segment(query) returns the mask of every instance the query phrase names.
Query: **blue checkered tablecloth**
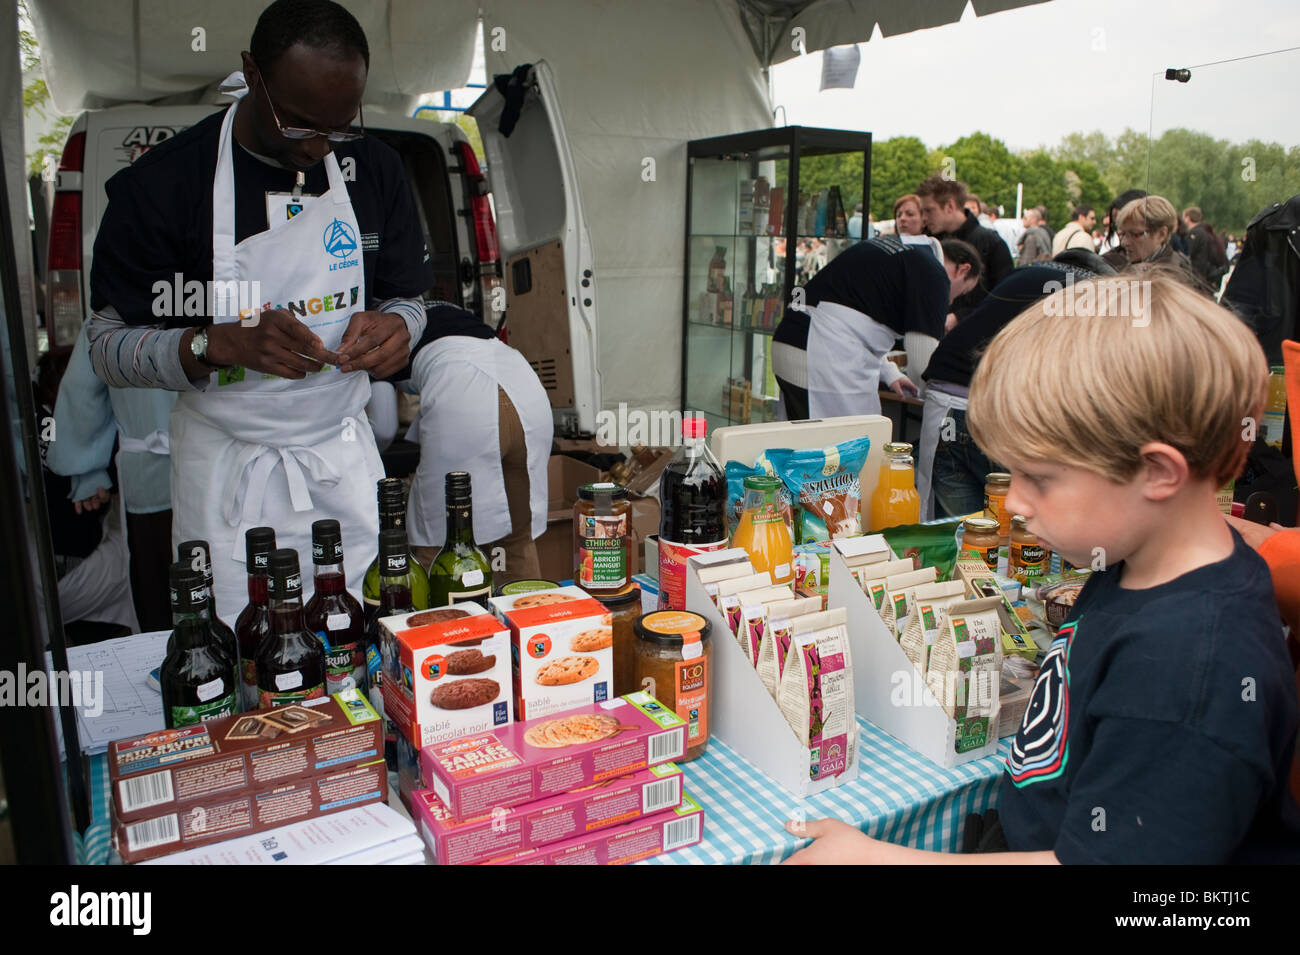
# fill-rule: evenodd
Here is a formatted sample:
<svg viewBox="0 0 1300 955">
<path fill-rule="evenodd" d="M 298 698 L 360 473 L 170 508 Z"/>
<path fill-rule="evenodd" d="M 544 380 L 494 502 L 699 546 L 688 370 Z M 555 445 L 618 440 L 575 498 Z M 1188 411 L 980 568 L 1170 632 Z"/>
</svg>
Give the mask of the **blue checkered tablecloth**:
<svg viewBox="0 0 1300 955">
<path fill-rule="evenodd" d="M 866 721 L 859 719 L 859 775 L 854 782 L 801 800 L 785 790 L 714 737 L 703 756 L 683 766 L 687 791 L 704 807 L 704 838 L 700 844 L 656 857 L 645 864 L 760 864 L 780 862 L 808 843 L 787 833 L 783 824 L 801 812 L 804 819 L 831 817 L 850 823 L 872 837 L 914 848 L 952 852 L 958 849 L 966 815 L 994 808 L 1010 740 L 1001 741 L 998 754 L 944 770 Z"/>
</svg>

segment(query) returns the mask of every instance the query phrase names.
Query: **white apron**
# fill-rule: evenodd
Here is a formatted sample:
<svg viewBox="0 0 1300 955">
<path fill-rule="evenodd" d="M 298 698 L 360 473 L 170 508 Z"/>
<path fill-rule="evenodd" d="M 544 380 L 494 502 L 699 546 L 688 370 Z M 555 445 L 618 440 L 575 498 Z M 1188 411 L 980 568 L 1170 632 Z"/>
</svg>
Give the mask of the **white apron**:
<svg viewBox="0 0 1300 955">
<path fill-rule="evenodd" d="M 917 487 L 921 502 L 921 522 L 934 519 L 933 468 L 937 446 L 943 424 L 950 410 L 966 410 L 967 398 L 939 391 L 932 387 L 928 387 L 924 397 L 923 413 L 917 459 Z"/>
<path fill-rule="evenodd" d="M 897 332 L 858 311 L 835 303 L 823 302 L 815 306 L 804 306 L 810 319 L 807 347 L 807 365 L 809 417 L 815 419 L 851 415 L 880 414 L 879 390 L 881 362 L 899 337 Z"/>
<path fill-rule="evenodd" d="M 205 392 L 181 392 L 171 419 L 173 546 L 186 539 L 206 539 L 211 546 L 216 604 L 222 614 L 235 615 L 247 602 L 244 534 L 251 526 L 273 526 L 279 547 L 297 549 L 304 580 L 311 580 L 310 525 L 315 519 L 334 518 L 341 523 L 348 588 L 359 597 L 364 573 L 377 553 L 378 520 L 374 489 L 383 468 L 364 409 L 371 391 L 366 372 L 343 373 L 331 367 L 298 381 L 253 372 L 214 373 Z M 300 306 L 307 314 L 294 316 L 309 326 L 329 350 L 337 350 L 351 315 L 366 308 L 358 225 L 334 154 L 325 157 L 330 189 L 287 222 L 236 244 L 232 124 L 237 107 L 231 107 L 223 121 L 213 191 L 213 281 L 259 280 L 266 308 Z M 237 314 L 214 319 L 237 322 Z"/>
<path fill-rule="evenodd" d="M 476 543 L 484 544 L 501 539 L 512 531 L 501 460 L 498 421 L 498 387 L 504 390 L 517 412 L 524 431 L 530 481 L 531 536 L 536 539 L 546 531 L 548 498 L 547 471 L 553 433 L 553 419 L 549 399 L 535 372 L 520 353 L 499 340 L 449 336 L 424 347 L 416 357 L 411 374 L 421 393 L 420 414 L 407 432 L 407 439 L 420 443 L 420 464 L 412 482 L 408 512 L 408 529 L 413 545 L 440 547 L 446 542 L 445 474 L 454 470 L 471 473 L 473 500 L 473 530 Z"/>
</svg>

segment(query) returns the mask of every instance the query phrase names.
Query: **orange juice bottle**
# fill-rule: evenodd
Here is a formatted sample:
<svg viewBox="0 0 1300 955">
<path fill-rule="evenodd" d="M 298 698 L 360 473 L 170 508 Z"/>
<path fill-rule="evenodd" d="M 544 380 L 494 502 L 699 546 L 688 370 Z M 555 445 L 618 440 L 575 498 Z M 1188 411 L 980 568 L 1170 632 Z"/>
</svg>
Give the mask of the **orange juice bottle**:
<svg viewBox="0 0 1300 955">
<path fill-rule="evenodd" d="M 1286 379 L 1284 366 L 1272 366 L 1270 370 L 1269 387 L 1269 395 L 1264 417 L 1265 440 L 1268 445 L 1280 449 L 1283 443 L 1287 405 Z"/>
<path fill-rule="evenodd" d="M 911 443 L 895 442 L 884 445 L 885 460 L 882 464 L 876 486 L 871 499 L 869 515 L 869 530 L 874 531 L 893 526 L 918 523 L 920 518 L 920 497 L 916 489 Z"/>
<path fill-rule="evenodd" d="M 792 582 L 794 578 L 792 536 L 782 514 L 778 499 L 779 492 L 783 485 L 780 479 L 769 475 L 748 476 L 744 480 L 744 509 L 730 543 L 730 547 L 740 547 L 747 551 L 756 572 L 769 571 L 775 585 Z"/>
</svg>

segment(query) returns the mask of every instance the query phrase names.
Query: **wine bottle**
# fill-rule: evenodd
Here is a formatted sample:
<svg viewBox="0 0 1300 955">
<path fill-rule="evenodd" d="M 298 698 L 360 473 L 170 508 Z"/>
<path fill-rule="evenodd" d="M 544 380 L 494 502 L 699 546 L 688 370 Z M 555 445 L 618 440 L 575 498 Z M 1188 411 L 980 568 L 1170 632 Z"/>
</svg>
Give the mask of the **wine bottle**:
<svg viewBox="0 0 1300 955">
<path fill-rule="evenodd" d="M 381 574 L 379 600 L 375 607 L 367 607 L 367 658 L 370 701 L 378 713 L 384 714 L 383 685 L 385 679 L 390 679 L 400 687 L 400 665 L 395 647 L 389 646 L 385 654 L 379 621 L 387 617 L 415 611 L 411 594 L 413 577 L 406 533 L 402 527 L 380 531 L 378 560 Z M 396 730 L 391 721 L 385 720 L 385 756 L 391 768 L 396 768 Z"/>
<path fill-rule="evenodd" d="M 192 725 L 213 719 L 236 714 L 240 711 L 238 685 L 233 679 L 235 667 L 220 646 L 210 625 L 209 612 L 209 592 L 202 573 L 181 560 L 170 567 L 171 602 L 174 628 L 169 639 L 169 649 L 161 667 L 159 680 L 161 689 L 165 724 L 169 728 Z"/>
<path fill-rule="evenodd" d="M 377 490 L 380 530 L 399 529 L 406 531 L 406 500 L 403 482 L 395 478 L 382 478 L 377 483 Z M 412 599 L 416 609 L 426 609 L 429 605 L 429 581 L 425 569 L 408 550 L 408 555 L 412 578 Z M 380 578 L 378 557 L 367 569 L 364 579 L 362 597 L 368 608 L 378 604 Z"/>
<path fill-rule="evenodd" d="M 191 568 L 201 571 L 208 594 L 209 625 L 224 654 L 233 662 L 235 686 L 239 684 L 239 669 L 240 651 L 238 641 L 233 629 L 220 618 L 215 603 L 212 564 L 209 544 L 203 540 L 192 540 L 180 543 L 177 549 L 177 560 L 188 563 Z"/>
<path fill-rule="evenodd" d="M 279 707 L 323 696 L 325 688 L 325 652 L 320 640 L 304 627 L 301 578 L 297 552 L 291 549 L 278 549 L 272 552 L 269 563 L 271 630 L 263 640 L 257 655 L 257 672 L 259 692 L 259 708 Z"/>
<path fill-rule="evenodd" d="M 312 526 L 312 549 L 314 568 L 314 594 L 306 606 L 304 613 L 306 627 L 320 639 L 326 653 L 326 693 L 331 694 L 350 688 L 366 690 L 366 648 L 364 618 L 361 606 L 347 590 L 343 562 L 343 546 L 339 521 L 326 519 L 314 522 Z"/>
<path fill-rule="evenodd" d="M 445 476 L 446 515 L 446 541 L 430 566 L 430 606 L 439 607 L 458 602 L 486 599 L 491 596 L 493 583 L 491 566 L 483 551 L 476 546 L 473 535 L 471 478 L 467 472 L 450 472 Z"/>
<path fill-rule="evenodd" d="M 241 687 L 241 705 L 243 710 L 257 709 L 259 694 L 256 672 L 256 656 L 262 640 L 271 630 L 268 589 L 269 581 L 269 556 L 276 548 L 275 530 L 269 527 L 255 527 L 246 531 L 246 554 L 249 602 L 237 617 L 235 631 L 239 646 Z"/>
</svg>

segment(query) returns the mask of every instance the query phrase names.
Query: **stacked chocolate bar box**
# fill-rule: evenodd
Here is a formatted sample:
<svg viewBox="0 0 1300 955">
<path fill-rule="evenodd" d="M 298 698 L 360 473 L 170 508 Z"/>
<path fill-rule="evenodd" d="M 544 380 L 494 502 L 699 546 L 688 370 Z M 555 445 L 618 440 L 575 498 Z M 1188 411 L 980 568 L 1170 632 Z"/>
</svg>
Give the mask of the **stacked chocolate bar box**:
<svg viewBox="0 0 1300 955">
<path fill-rule="evenodd" d="M 122 860 L 132 863 L 268 830 L 345 808 L 386 801 L 388 792 L 381 719 L 361 692 L 351 689 L 326 697 L 275 709 L 260 710 L 112 742 L 108 752 L 114 843 Z"/>
</svg>

